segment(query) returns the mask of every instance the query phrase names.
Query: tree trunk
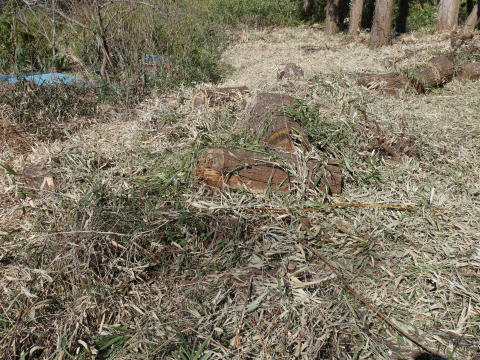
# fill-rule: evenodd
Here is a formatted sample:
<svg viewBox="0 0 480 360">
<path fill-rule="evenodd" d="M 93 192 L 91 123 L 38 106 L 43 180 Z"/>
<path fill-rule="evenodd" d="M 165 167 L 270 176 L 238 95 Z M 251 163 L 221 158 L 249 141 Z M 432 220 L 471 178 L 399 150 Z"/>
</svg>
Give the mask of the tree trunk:
<svg viewBox="0 0 480 360">
<path fill-rule="evenodd" d="M 409 0 L 400 0 L 399 2 L 399 6 L 397 19 L 395 29 L 397 33 L 406 33 L 407 31 L 407 19 L 409 15 Z"/>
<path fill-rule="evenodd" d="M 335 34 L 339 32 L 340 26 L 340 0 L 326 0 L 325 13 L 325 32 L 328 34 Z"/>
<path fill-rule="evenodd" d="M 389 44 L 390 40 L 392 25 L 392 16 L 393 0 L 377 0 L 376 2 L 371 34 L 370 44 L 375 48 L 381 47 Z"/>
<path fill-rule="evenodd" d="M 473 8 L 465 23 L 465 30 L 473 31 L 475 28 L 480 22 L 480 0 Z"/>
<path fill-rule="evenodd" d="M 304 17 L 310 17 L 312 14 L 314 4 L 314 0 L 303 0 L 302 13 Z"/>
<path fill-rule="evenodd" d="M 349 28 L 349 33 L 352 34 L 357 34 L 360 30 L 363 12 L 364 2 L 364 0 L 353 0 L 352 3 L 350 11 Z"/>
<path fill-rule="evenodd" d="M 458 24 L 458 19 L 460 4 L 460 0 L 441 0 L 440 2 L 438 14 L 437 31 L 440 32 L 445 31 L 449 31 L 455 28 Z"/>
</svg>

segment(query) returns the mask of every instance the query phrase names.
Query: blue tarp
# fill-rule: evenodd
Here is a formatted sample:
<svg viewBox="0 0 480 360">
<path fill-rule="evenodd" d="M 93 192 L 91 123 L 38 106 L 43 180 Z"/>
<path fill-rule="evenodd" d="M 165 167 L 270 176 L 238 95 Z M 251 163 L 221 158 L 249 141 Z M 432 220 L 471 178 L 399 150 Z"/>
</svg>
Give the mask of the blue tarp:
<svg viewBox="0 0 480 360">
<path fill-rule="evenodd" d="M 151 54 L 144 54 L 142 57 L 142 63 L 152 65 L 157 65 L 166 61 L 168 57 L 164 56 L 157 55 Z"/>
<path fill-rule="evenodd" d="M 15 84 L 22 81 L 28 81 L 40 86 L 61 84 L 72 85 L 86 88 L 91 86 L 86 79 L 70 75 L 59 73 L 31 73 L 33 74 L 17 75 L 8 75 L 0 76 L 0 82 L 4 82 L 10 84 Z"/>
</svg>

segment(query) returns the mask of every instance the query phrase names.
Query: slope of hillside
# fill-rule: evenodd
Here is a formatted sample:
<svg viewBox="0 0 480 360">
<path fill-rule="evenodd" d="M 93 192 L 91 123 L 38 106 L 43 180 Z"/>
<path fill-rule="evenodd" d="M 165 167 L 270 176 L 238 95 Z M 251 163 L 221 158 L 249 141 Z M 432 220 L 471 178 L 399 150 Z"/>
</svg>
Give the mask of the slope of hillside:
<svg viewBox="0 0 480 360">
<path fill-rule="evenodd" d="M 205 110 L 191 110 L 191 98 L 197 89 L 183 89 L 164 97 L 153 98 L 131 112 L 110 112 L 63 142 L 36 145 L 31 151 L 8 146 L 0 156 L 5 168 L 0 181 L 0 351 L 4 358 L 109 359 L 409 359 L 420 349 L 367 309 L 309 247 L 319 250 L 334 265 L 350 285 L 402 329 L 414 335 L 423 345 L 452 359 L 480 359 L 480 82 L 453 82 L 424 95 L 406 93 L 391 98 L 356 85 L 356 74 L 406 68 L 449 49 L 449 38 L 416 33 L 397 39 L 394 45 L 373 52 L 361 40 L 343 36 L 328 37 L 311 27 L 246 32 L 224 53 L 224 61 L 234 67 L 224 86 L 248 85 L 252 91 L 284 92 L 300 99 L 304 110 L 302 119 L 316 147 L 303 155 L 307 158 L 335 157 L 343 167 L 344 187 L 342 194 L 331 196 L 305 186 L 301 173 L 288 194 L 214 190 L 195 181 L 194 172 L 201 155 L 210 147 L 221 146 L 260 150 L 258 142 L 231 129 L 244 113 L 237 102 Z M 293 62 L 305 68 L 305 79 L 286 82 L 276 81 L 276 65 Z M 401 159 L 394 159 L 379 147 L 374 131 L 365 124 L 366 118 L 379 125 L 391 145 L 405 151 Z"/>
</svg>

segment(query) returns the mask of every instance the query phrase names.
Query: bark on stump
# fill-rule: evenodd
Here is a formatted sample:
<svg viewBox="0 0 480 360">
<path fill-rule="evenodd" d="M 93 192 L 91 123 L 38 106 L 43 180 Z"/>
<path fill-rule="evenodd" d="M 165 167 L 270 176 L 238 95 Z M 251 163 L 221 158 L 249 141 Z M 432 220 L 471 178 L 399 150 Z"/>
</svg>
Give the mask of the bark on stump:
<svg viewBox="0 0 480 360">
<path fill-rule="evenodd" d="M 377 0 L 376 2 L 373 21 L 371 32 L 371 36 L 370 41 L 371 46 L 375 48 L 381 47 L 389 44 L 390 40 L 391 33 L 392 27 L 392 16 L 393 0 Z"/>
<path fill-rule="evenodd" d="M 366 74 L 359 77 L 356 83 L 369 89 L 376 90 L 383 94 L 388 95 L 398 95 L 401 91 L 406 90 L 410 87 L 410 81 L 405 75 L 396 73 L 390 73 L 386 74 Z"/>
<path fill-rule="evenodd" d="M 353 0 L 351 5 L 349 23 L 349 33 L 352 34 L 356 34 L 358 33 L 360 29 L 363 12 L 364 2 L 364 0 Z"/>
<path fill-rule="evenodd" d="M 460 66 L 458 72 L 457 70 L 457 74 L 456 78 L 463 81 L 468 80 L 475 80 L 480 79 L 480 62 L 473 62 L 471 63 L 467 63 Z"/>
<path fill-rule="evenodd" d="M 194 96 L 192 100 L 192 106 L 194 109 L 204 107 L 209 107 L 218 106 L 225 103 L 233 101 L 244 101 L 243 96 L 249 92 L 248 87 L 244 86 L 238 87 L 232 87 L 218 88 L 206 89 L 198 91 Z"/>
<path fill-rule="evenodd" d="M 244 120 L 237 124 L 237 128 L 242 131 L 247 131 L 253 135 L 259 136 L 266 145 L 281 148 L 287 151 L 294 151 L 294 144 L 299 144 L 305 148 L 308 148 L 308 144 L 307 137 L 302 126 L 291 115 L 287 114 L 286 109 L 294 107 L 295 103 L 295 99 L 289 95 L 277 93 L 261 93 L 253 97 L 247 106 Z"/>
<path fill-rule="evenodd" d="M 411 78 L 412 84 L 418 92 L 424 92 L 432 88 L 441 86 L 452 79 L 454 74 L 454 64 L 447 56 L 438 56 L 431 59 L 425 64 L 417 67 L 410 71 L 409 77 Z"/>
</svg>

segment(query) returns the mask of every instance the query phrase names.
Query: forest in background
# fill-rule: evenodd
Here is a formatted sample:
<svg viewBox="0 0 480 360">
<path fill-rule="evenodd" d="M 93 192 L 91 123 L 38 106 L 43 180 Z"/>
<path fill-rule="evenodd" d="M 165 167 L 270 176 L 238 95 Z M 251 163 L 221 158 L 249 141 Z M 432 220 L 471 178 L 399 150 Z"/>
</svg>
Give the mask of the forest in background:
<svg viewBox="0 0 480 360">
<path fill-rule="evenodd" d="M 424 28 L 430 30 L 451 30 L 461 24 L 472 30 L 478 25 L 478 4 L 473 0 L 400 0 L 396 1 L 352 0 L 279 0 L 220 0 L 143 1 L 111 0 L 40 0 L 34 1 L 8 0 L 2 3 L 0 19 L 0 73 L 17 73 L 54 70 L 88 74 L 125 88 L 134 88 L 137 93 L 143 93 L 140 88 L 148 89 L 146 81 L 163 88 L 173 84 L 189 82 L 218 81 L 227 70 L 219 62 L 222 50 L 227 43 L 234 40 L 233 30 L 246 26 L 259 27 L 321 22 L 325 22 L 325 31 L 332 34 L 343 30 L 351 34 L 372 28 L 372 46 L 386 45 L 395 34 Z M 154 54 L 162 66 L 157 66 L 155 76 L 145 76 L 145 54 Z"/>
</svg>

